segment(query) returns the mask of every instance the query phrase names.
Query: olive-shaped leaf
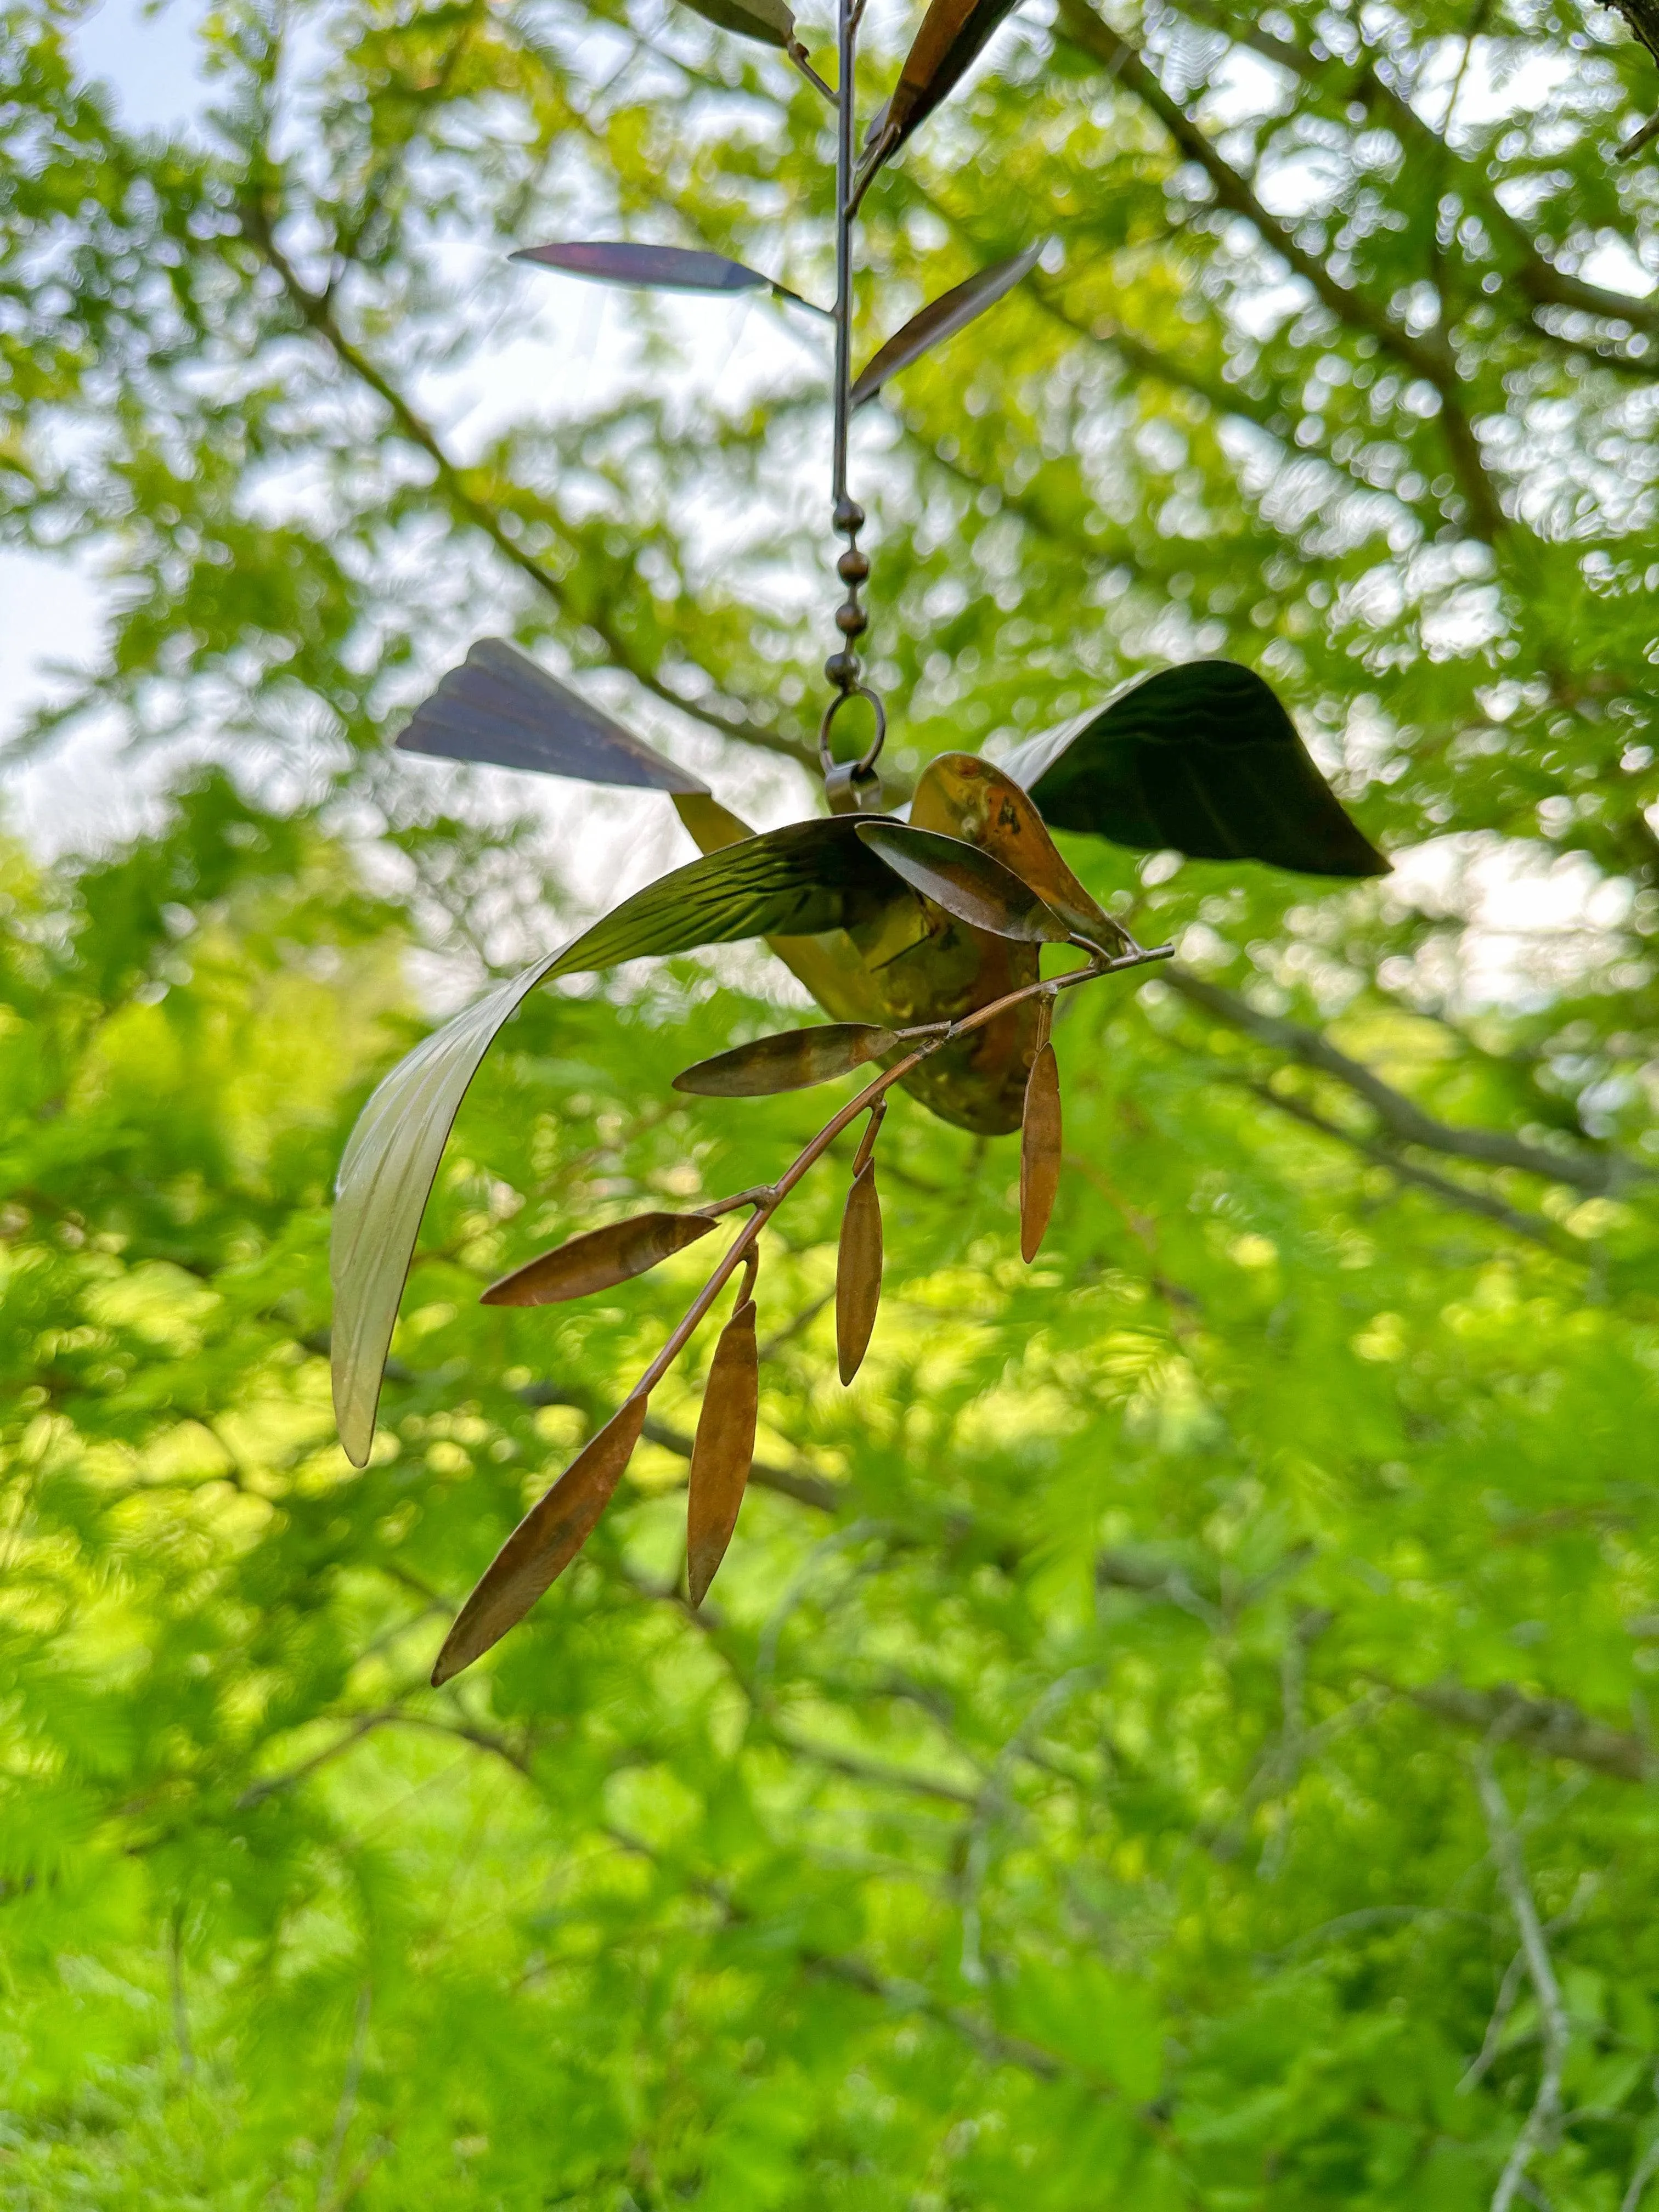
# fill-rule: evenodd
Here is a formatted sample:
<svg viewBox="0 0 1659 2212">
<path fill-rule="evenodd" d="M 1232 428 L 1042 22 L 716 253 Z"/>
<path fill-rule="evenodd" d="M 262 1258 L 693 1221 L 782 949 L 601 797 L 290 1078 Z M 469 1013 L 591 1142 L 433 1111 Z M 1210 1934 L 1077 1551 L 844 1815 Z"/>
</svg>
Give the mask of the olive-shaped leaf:
<svg viewBox="0 0 1659 2212">
<path fill-rule="evenodd" d="M 1016 255 L 987 268 L 927 305 L 882 346 L 855 380 L 850 392 L 851 404 L 856 409 L 875 398 L 887 380 L 941 343 L 957 333 L 1000 300 L 1028 274 L 1041 256 L 1045 241 L 1039 240 Z"/>
<path fill-rule="evenodd" d="M 1035 1259 L 1042 1243 L 1055 1200 L 1060 1173 L 1062 1146 L 1061 1104 L 1056 1060 L 1052 1044 L 1044 1040 L 1035 1056 L 1027 1082 L 1022 1139 L 1019 1188 L 1022 1258 L 1029 1264 Z"/>
<path fill-rule="evenodd" d="M 686 0 L 686 4 L 708 21 L 735 34 L 752 38 L 787 52 L 795 42 L 795 20 L 785 0 Z"/>
<path fill-rule="evenodd" d="M 932 0 L 906 59 L 892 97 L 872 124 L 860 176 L 866 179 L 896 151 L 919 125 L 949 94 L 1016 4 L 1016 0 Z"/>
<path fill-rule="evenodd" d="M 571 1300 L 614 1287 L 643 1273 L 706 1235 L 717 1224 L 709 1216 L 653 1212 L 580 1234 L 497 1279 L 481 1293 L 480 1303 L 491 1305 L 533 1306 Z"/>
<path fill-rule="evenodd" d="M 763 274 L 711 251 L 625 241 L 574 241 L 552 243 L 514 252 L 509 258 L 587 278 L 647 289 L 718 294 L 765 290 L 785 301 L 822 317 L 830 313 Z"/>
<path fill-rule="evenodd" d="M 684 1093 L 717 1097 L 765 1096 L 810 1086 L 842 1076 L 888 1053 L 898 1041 L 894 1031 L 867 1024 L 839 1024 L 781 1033 L 755 1040 L 687 1068 L 674 1078 L 672 1087 Z"/>
<path fill-rule="evenodd" d="M 987 853 L 963 841 L 906 823 L 880 819 L 857 823 L 859 837 L 904 880 L 960 921 L 993 934 L 1025 942 L 1065 942 L 1071 933 L 1066 926 L 1021 878 Z"/>
<path fill-rule="evenodd" d="M 727 1549 L 737 1521 L 753 1456 L 758 1405 L 758 1361 L 754 1300 L 745 1297 L 722 1331 L 711 1366 L 693 1446 L 689 1482 L 687 1563 L 689 1595 L 693 1607 L 700 1606 Z"/>
<path fill-rule="evenodd" d="M 854 1177 L 849 1191 L 840 1233 L 836 1291 L 836 1313 L 839 1376 L 843 1386 L 850 1384 L 862 1363 L 872 1335 L 879 1304 L 883 1265 L 882 1222 L 873 1159 L 867 1161 Z"/>
<path fill-rule="evenodd" d="M 643 1396 L 629 1399 L 587 1445 L 509 1536 L 463 1606 L 439 1655 L 430 1680 L 437 1687 L 472 1662 L 520 1620 L 580 1550 L 610 1500 L 642 1431 L 647 1404 Z"/>
<path fill-rule="evenodd" d="M 1141 849 L 1174 848 L 1198 859 L 1255 860 L 1306 874 L 1357 878 L 1386 874 L 1391 866 L 1349 817 L 1309 754 L 1290 716 L 1265 679 L 1247 667 L 1209 659 L 1168 669 L 1133 684 L 1101 709 L 1025 743 L 1004 763 L 1006 773 L 1029 792 L 1050 824 Z"/>
</svg>

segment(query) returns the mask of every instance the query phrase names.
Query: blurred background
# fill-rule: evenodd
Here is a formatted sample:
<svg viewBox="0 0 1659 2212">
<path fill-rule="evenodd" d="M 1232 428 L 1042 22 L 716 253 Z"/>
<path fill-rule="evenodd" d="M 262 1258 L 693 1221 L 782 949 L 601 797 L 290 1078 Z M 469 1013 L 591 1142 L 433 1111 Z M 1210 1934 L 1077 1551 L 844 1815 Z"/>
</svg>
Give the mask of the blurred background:
<svg viewBox="0 0 1659 2212">
<path fill-rule="evenodd" d="M 1640 2208 L 1659 2191 L 1659 150 L 1619 149 L 1659 106 L 1659 67 L 1618 13 L 1543 0 L 1035 0 L 1017 14 L 865 204 L 860 358 L 927 298 L 1038 236 L 1036 273 L 856 418 L 853 484 L 871 514 L 870 646 L 899 790 L 933 752 L 1016 740 L 1172 660 L 1223 654 L 1261 669 L 1395 872 L 1347 887 L 1068 842 L 1067 854 L 1145 941 L 1176 940 L 1157 977 L 1076 994 L 1058 1026 L 1066 1171 L 1038 1263 L 1018 1260 L 1017 1143 L 981 1143 L 900 1100 L 882 1165 L 888 1278 L 873 1345 L 848 1391 L 829 1310 L 850 1139 L 769 1231 L 759 1464 L 725 1566 L 701 1614 L 684 1604 L 684 1481 L 710 1345 L 701 1338 L 653 1400 L 653 1423 L 582 1559 L 478 1668 L 434 1693 L 426 1677 L 455 1606 L 526 1506 L 628 1389 L 702 1277 L 692 1258 L 584 1305 L 480 1308 L 491 1278 L 580 1227 L 778 1173 L 822 1120 L 819 1098 L 684 1099 L 686 1063 L 795 1018 L 803 1002 L 756 951 L 623 969 L 536 997 L 504 1033 L 459 1121 L 430 1203 L 368 1468 L 335 1442 L 328 1396 L 330 1181 L 377 1079 L 440 1018 L 690 851 L 653 795 L 466 771 L 388 750 L 407 713 L 483 634 L 507 635 L 764 824 L 814 804 L 809 771 L 836 596 L 824 349 L 770 303 L 608 292 L 506 261 L 551 239 L 618 237 L 713 247 L 823 300 L 832 287 L 829 110 L 782 61 L 664 0 L 230 0 L 143 11 L 40 4 L 0 29 L 0 2206 L 976 2209 Z M 872 0 L 861 92 L 890 89 L 916 11 Z"/>
</svg>

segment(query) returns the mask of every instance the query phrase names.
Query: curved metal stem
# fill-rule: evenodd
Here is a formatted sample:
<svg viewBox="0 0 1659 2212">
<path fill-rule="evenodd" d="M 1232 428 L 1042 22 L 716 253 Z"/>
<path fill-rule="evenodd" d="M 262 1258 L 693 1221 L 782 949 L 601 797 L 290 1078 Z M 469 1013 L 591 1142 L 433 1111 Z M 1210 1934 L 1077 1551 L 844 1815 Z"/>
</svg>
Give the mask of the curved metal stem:
<svg viewBox="0 0 1659 2212">
<path fill-rule="evenodd" d="M 1094 951 L 1085 965 L 1057 977 L 1020 987 L 951 1022 L 901 1034 L 921 1038 L 909 1052 L 882 1073 L 826 1122 L 775 1184 L 743 1192 L 737 1198 L 698 1211 L 714 1214 L 744 1203 L 754 1206 L 752 1215 L 715 1267 L 705 1285 L 628 1397 L 629 1401 L 647 1396 L 695 1332 L 732 1273 L 745 1262 L 778 1207 L 843 1130 L 865 1112 L 874 1110 L 871 1138 L 884 1109 L 885 1093 L 939 1048 L 979 1029 L 1010 1008 L 1034 997 L 1051 1000 L 1063 990 L 1174 957 L 1172 944 L 1152 949 L 1139 947 L 1113 958 Z"/>
</svg>

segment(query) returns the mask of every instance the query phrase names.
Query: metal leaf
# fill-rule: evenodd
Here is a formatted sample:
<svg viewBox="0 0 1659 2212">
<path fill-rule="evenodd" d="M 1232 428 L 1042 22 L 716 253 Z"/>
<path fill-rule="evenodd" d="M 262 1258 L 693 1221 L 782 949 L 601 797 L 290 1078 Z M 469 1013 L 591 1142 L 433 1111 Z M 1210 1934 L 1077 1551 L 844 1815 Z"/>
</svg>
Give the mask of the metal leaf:
<svg viewBox="0 0 1659 2212">
<path fill-rule="evenodd" d="M 686 3 L 708 21 L 735 34 L 753 38 L 787 52 L 795 41 L 795 20 L 785 0 L 686 0 Z"/>
<path fill-rule="evenodd" d="M 610 1500 L 641 1433 L 647 1403 L 643 1397 L 629 1400 L 517 1526 L 467 1599 L 441 1651 L 430 1680 L 437 1687 L 477 1660 L 523 1617 L 580 1550 Z"/>
<path fill-rule="evenodd" d="M 580 1234 L 494 1282 L 480 1296 L 482 1304 L 526 1307 L 568 1301 L 613 1287 L 643 1273 L 705 1236 L 716 1225 L 713 1217 L 654 1212 Z"/>
<path fill-rule="evenodd" d="M 335 1410 L 342 1443 L 354 1465 L 365 1465 L 372 1443 L 381 1373 L 421 1218 L 453 1119 L 489 1046 L 531 990 L 542 981 L 637 957 L 668 955 L 750 937 L 833 929 L 878 910 L 895 890 L 888 868 L 860 842 L 854 817 L 798 823 L 732 844 L 648 885 L 561 951 L 498 987 L 428 1038 L 392 1070 L 374 1093 L 348 1142 L 338 1175 L 330 1251 L 334 1299 L 332 1357 Z"/>
<path fill-rule="evenodd" d="M 1022 1258 L 1029 1264 L 1036 1258 L 1045 1236 L 1058 1190 L 1062 1156 L 1061 1104 L 1056 1060 L 1052 1045 L 1045 1039 L 1036 1054 L 1028 1079 L 1023 1125 L 1019 1188 Z"/>
<path fill-rule="evenodd" d="M 862 1024 L 841 1024 L 791 1031 L 760 1038 L 692 1066 L 673 1078 L 673 1087 L 681 1092 L 712 1097 L 750 1097 L 769 1095 L 811 1086 L 845 1074 L 888 1053 L 898 1041 L 894 1031 Z"/>
<path fill-rule="evenodd" d="M 1008 867 L 1078 934 L 1106 946 L 1122 941 L 1122 933 L 1066 865 L 1030 796 L 997 766 L 976 755 L 949 752 L 931 760 L 920 779 L 909 809 L 912 825 L 957 837 L 985 850 Z"/>
<path fill-rule="evenodd" d="M 787 302 L 823 317 L 830 313 L 763 274 L 714 252 L 626 241 L 574 241 L 553 243 L 514 252 L 509 258 L 586 278 L 648 289 L 716 294 L 766 290 Z"/>
<path fill-rule="evenodd" d="M 840 1233 L 836 1294 L 836 1312 L 839 1376 L 843 1386 L 850 1384 L 864 1358 L 871 1338 L 879 1304 L 883 1264 L 882 1219 L 872 1158 L 856 1175 L 850 1188 Z"/>
<path fill-rule="evenodd" d="M 1039 258 L 1046 241 L 1039 240 L 1016 255 L 988 267 L 927 305 L 882 346 L 851 386 L 851 406 L 857 408 L 873 399 L 890 378 L 960 331 L 997 302 L 1030 272 Z"/>
<path fill-rule="evenodd" d="M 1016 4 L 1016 0 L 932 0 L 905 62 L 892 97 L 872 124 L 860 173 L 864 181 L 894 155 L 916 128 L 949 94 Z"/>
<path fill-rule="evenodd" d="M 561 682 L 504 640 L 486 637 L 474 643 L 463 665 L 448 672 L 398 738 L 398 749 L 448 759 L 486 763 L 621 787 L 653 788 L 678 794 L 708 794 L 702 780 L 663 757 L 580 695 Z"/>
<path fill-rule="evenodd" d="M 735 1528 L 753 1456 L 758 1405 L 758 1358 L 754 1300 L 745 1297 L 721 1333 L 710 1369 L 692 1452 L 688 1499 L 687 1575 L 690 1604 L 699 1607 L 723 1559 Z"/>
<path fill-rule="evenodd" d="M 1200 859 L 1256 860 L 1307 874 L 1356 878 L 1385 874 L 1391 866 L 1350 819 L 1309 755 L 1285 708 L 1261 677 L 1236 664 L 1212 659 L 1164 671 L 1132 685 L 1100 711 L 1027 742 L 1005 764 L 1007 774 L 1028 790 L 1050 825 L 1090 832 L 1138 849 L 1174 848 Z"/>
<path fill-rule="evenodd" d="M 866 844 L 908 883 L 958 919 L 981 931 L 1024 942 L 1066 941 L 1071 933 L 1066 926 L 1026 884 L 992 856 L 963 841 L 911 825 L 883 819 L 857 823 L 858 834 Z"/>
</svg>

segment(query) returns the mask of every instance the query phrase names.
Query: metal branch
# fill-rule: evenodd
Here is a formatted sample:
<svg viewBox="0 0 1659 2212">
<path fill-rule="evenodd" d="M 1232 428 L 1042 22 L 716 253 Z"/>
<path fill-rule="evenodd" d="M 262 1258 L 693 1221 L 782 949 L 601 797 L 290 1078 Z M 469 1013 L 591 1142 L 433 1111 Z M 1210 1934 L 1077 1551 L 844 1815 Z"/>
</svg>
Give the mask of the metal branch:
<svg viewBox="0 0 1659 2212">
<path fill-rule="evenodd" d="M 1571 2035 L 1566 2011 L 1528 1876 L 1520 1841 L 1503 1789 L 1494 1771 L 1489 1746 L 1482 1745 L 1474 1758 L 1476 1782 L 1501 1888 L 1516 1924 L 1528 1972 L 1539 2007 L 1544 2054 L 1538 2088 L 1529 2113 L 1510 2151 L 1492 2197 L 1491 2212 L 1507 2212 L 1523 2186 L 1532 2159 L 1554 2143 L 1562 2110 L 1562 2081 Z"/>
</svg>

